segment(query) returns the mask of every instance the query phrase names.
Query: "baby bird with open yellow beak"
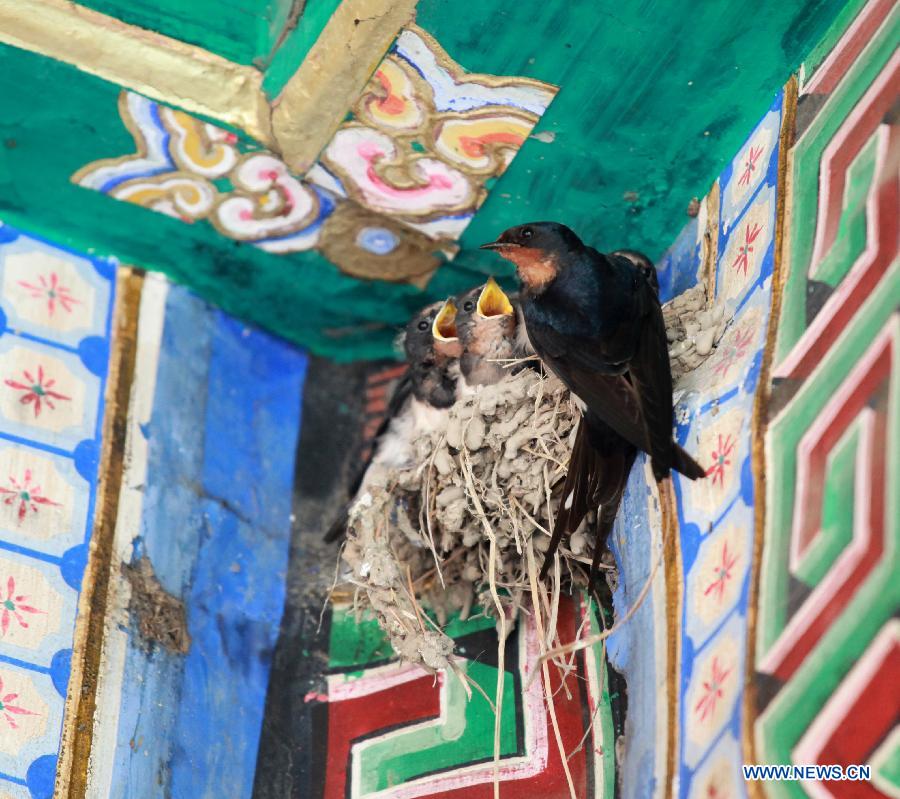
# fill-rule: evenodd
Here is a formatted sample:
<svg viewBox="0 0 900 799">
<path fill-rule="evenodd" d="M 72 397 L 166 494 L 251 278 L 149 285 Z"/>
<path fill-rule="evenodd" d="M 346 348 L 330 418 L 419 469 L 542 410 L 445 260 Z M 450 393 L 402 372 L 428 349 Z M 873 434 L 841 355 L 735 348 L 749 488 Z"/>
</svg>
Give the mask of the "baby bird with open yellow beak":
<svg viewBox="0 0 900 799">
<path fill-rule="evenodd" d="M 510 371 L 508 362 L 520 356 L 517 343 L 518 313 L 512 301 L 491 276 L 483 286 L 472 289 L 457 298 L 458 311 L 456 318 L 456 326 L 461 344 L 460 368 L 466 391 L 478 386 L 494 384 Z"/>
<path fill-rule="evenodd" d="M 325 537 L 328 542 L 340 538 L 346 530 L 349 511 L 355 501 L 364 494 L 377 470 L 399 468 L 408 464 L 414 457 L 414 443 L 421 434 L 445 428 L 449 418 L 448 409 L 456 402 L 459 379 L 459 357 L 463 350 L 456 329 L 456 307 L 451 298 L 428 306 L 416 314 L 408 324 L 403 335 L 403 348 L 409 368 L 399 382 L 391 398 L 383 421 L 375 435 L 370 458 L 361 464 L 348 488 L 348 498 Z"/>
</svg>

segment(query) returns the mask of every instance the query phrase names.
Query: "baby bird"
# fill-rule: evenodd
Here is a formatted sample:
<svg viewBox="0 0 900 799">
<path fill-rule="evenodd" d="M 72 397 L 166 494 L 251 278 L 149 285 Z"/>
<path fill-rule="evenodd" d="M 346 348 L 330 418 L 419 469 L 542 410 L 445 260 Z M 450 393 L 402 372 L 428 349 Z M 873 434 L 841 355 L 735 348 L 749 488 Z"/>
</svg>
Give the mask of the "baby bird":
<svg viewBox="0 0 900 799">
<path fill-rule="evenodd" d="M 337 540 L 346 532 L 349 510 L 365 490 L 376 470 L 398 468 L 408 464 L 414 455 L 414 442 L 422 434 L 445 427 L 448 419 L 448 410 L 456 401 L 459 378 L 459 357 L 463 350 L 456 331 L 456 307 L 451 298 L 428 306 L 415 315 L 404 330 L 403 347 L 409 368 L 399 382 L 391 398 L 383 421 L 375 435 L 370 458 L 359 467 L 348 488 L 348 499 L 324 537 L 327 542 Z"/>
<path fill-rule="evenodd" d="M 492 277 L 483 286 L 472 289 L 457 298 L 456 326 L 462 347 L 459 364 L 463 379 L 463 393 L 475 392 L 477 386 L 490 385 L 499 381 L 510 369 L 502 363 L 516 358 L 518 317 L 516 310 L 511 300 Z"/>
</svg>

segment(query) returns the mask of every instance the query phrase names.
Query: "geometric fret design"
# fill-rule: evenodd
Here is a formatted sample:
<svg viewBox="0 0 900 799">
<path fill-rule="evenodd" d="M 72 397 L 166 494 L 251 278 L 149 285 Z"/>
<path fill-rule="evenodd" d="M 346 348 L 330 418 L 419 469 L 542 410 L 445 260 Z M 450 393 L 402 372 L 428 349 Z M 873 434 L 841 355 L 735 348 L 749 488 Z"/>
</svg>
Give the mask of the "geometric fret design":
<svg viewBox="0 0 900 799">
<path fill-rule="evenodd" d="M 327 713 L 319 715 L 328 744 L 315 766 L 323 770 L 324 799 L 375 797 L 397 799 L 445 796 L 455 799 L 480 799 L 490 794 L 494 776 L 493 747 L 494 715 L 481 692 L 493 699 L 497 679 L 496 636 L 493 623 L 486 619 L 451 620 L 446 630 L 456 640 L 458 669 L 479 688 L 468 698 L 459 674 L 442 670 L 434 678 L 416 666 L 396 661 L 374 619 L 357 621 L 351 609 L 334 608 L 331 624 L 331 667 L 326 679 L 326 693 L 307 695 L 307 702 L 320 703 Z M 496 770 L 502 786 L 523 796 L 568 796 L 567 780 L 545 702 L 542 681 L 531 676 L 540 654 L 537 632 L 530 619 L 521 619 L 506 645 L 506 674 L 500 732 L 501 756 Z M 553 665 L 549 670 L 559 728 L 577 797 L 595 796 L 591 788 L 613 790 L 613 742 L 605 659 L 597 657 L 599 649 L 578 654 L 576 669 L 565 675 Z M 574 640 L 580 624 L 591 625 L 593 612 L 565 597 L 560 604 L 558 631 L 562 642 Z M 598 710 L 590 719 L 584 716 L 587 707 Z"/>
<path fill-rule="evenodd" d="M 770 429 L 772 473 L 796 473 L 794 487 L 770 481 L 773 528 L 763 563 L 763 593 L 761 597 L 760 670 L 786 680 L 793 675 L 886 553 L 886 535 L 893 526 L 893 536 L 900 532 L 886 515 L 886 500 L 889 490 L 885 443 L 890 432 L 888 423 L 900 413 L 900 315 L 894 313 L 877 339 L 860 358 L 844 358 L 844 364 L 856 364 L 833 389 L 813 378 Z M 846 546 L 831 554 L 830 564 L 807 565 L 806 569 L 822 576 L 815 582 L 804 578 L 802 557 L 813 558 L 815 543 L 833 544 L 822 537 L 829 532 L 822 525 L 826 496 L 823 491 L 826 459 L 852 424 L 857 429 L 853 468 L 850 476 L 852 514 L 844 513 L 851 530 L 845 529 Z M 793 583 L 774 561 L 785 546 L 791 554 L 786 564 Z M 824 364 L 837 366 L 841 352 L 837 349 Z M 797 584 L 805 589 L 803 601 L 798 604 Z M 793 586 L 796 593 L 790 599 L 786 592 Z M 842 374 L 835 368 L 829 377 Z M 826 368 L 816 373 L 825 378 Z M 787 608 L 795 606 L 789 617 Z"/>
<path fill-rule="evenodd" d="M 867 47 L 851 65 L 796 144 L 793 154 L 792 197 L 789 256 L 790 268 L 785 288 L 776 348 L 776 377 L 806 377 L 843 331 L 889 267 L 896 252 L 898 232 L 898 158 L 900 134 L 896 121 L 889 121 L 889 113 L 900 88 L 900 55 L 895 46 L 900 30 L 900 8 L 895 6 L 881 23 Z"/>
<path fill-rule="evenodd" d="M 869 0 L 826 56 L 805 76 L 798 107 L 798 136 L 792 152 L 783 265 L 786 273 L 774 349 L 772 397 L 765 439 L 766 504 L 753 655 L 759 688 L 753 730 L 757 762 L 780 764 L 872 764 L 873 777 L 869 782 L 765 783 L 766 792 L 778 796 L 865 797 L 896 795 L 900 789 L 892 729 L 896 722 L 896 687 L 900 682 L 900 582 L 895 577 L 900 533 L 900 385 L 900 214 L 900 129 L 895 108 L 900 82 L 899 7 L 883 0 Z"/>
</svg>

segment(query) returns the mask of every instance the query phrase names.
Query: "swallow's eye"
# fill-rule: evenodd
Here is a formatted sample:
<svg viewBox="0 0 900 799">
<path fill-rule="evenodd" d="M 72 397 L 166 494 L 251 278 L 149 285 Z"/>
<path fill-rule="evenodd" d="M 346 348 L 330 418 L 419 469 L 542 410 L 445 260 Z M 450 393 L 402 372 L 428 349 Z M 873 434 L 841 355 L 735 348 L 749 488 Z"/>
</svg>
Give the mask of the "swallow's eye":
<svg viewBox="0 0 900 799">
<path fill-rule="evenodd" d="M 468 313 L 471 313 L 475 308 L 475 302 L 470 300 L 463 303 L 463 310 Z"/>
<path fill-rule="evenodd" d="M 423 331 L 428 330 L 431 326 L 427 320 L 419 321 L 417 326 L 418 330 Z"/>
<path fill-rule="evenodd" d="M 521 232 L 521 236 L 525 241 L 530 240 L 533 236 L 533 229 L 525 227 Z"/>
</svg>

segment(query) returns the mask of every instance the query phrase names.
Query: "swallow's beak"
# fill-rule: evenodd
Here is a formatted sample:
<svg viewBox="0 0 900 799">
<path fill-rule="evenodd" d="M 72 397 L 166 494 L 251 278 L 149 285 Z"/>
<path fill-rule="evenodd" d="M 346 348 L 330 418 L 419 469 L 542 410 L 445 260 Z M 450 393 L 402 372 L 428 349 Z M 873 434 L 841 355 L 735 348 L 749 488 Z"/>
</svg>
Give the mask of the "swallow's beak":
<svg viewBox="0 0 900 799">
<path fill-rule="evenodd" d="M 477 303 L 476 310 L 479 315 L 484 318 L 488 318 L 503 315 L 510 315 L 514 313 L 513 307 L 507 296 L 496 282 L 493 277 L 490 277 L 479 296 Z"/>
<path fill-rule="evenodd" d="M 519 246 L 518 244 L 511 242 L 502 240 L 502 234 L 499 239 L 493 242 L 487 243 L 480 245 L 479 249 L 496 250 L 502 250 L 506 248 L 514 248 Z"/>
<path fill-rule="evenodd" d="M 458 336 L 455 320 L 457 312 L 457 308 L 451 299 L 448 299 L 441 308 L 434 320 L 432 328 L 433 337 L 439 341 L 447 342 L 456 340 Z"/>
</svg>

